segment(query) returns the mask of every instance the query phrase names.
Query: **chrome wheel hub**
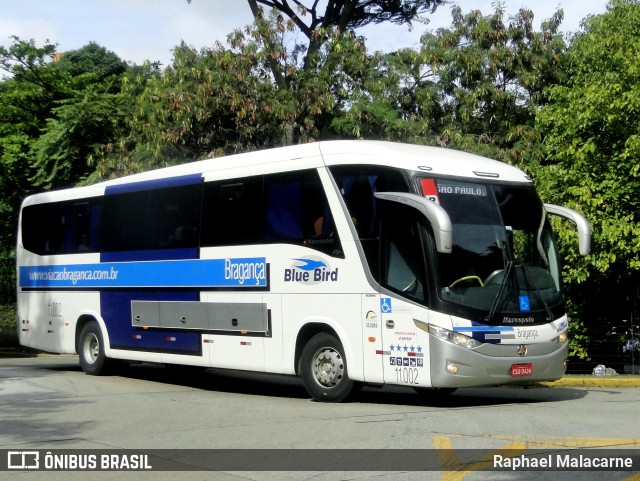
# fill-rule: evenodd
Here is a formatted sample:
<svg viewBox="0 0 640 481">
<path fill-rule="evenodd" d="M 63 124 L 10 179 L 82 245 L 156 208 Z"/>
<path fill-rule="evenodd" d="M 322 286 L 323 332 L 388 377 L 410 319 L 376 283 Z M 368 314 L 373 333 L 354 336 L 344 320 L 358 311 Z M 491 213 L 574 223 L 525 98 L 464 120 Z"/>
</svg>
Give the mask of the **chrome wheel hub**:
<svg viewBox="0 0 640 481">
<path fill-rule="evenodd" d="M 332 348 L 327 347 L 319 350 L 314 357 L 313 362 L 313 373 L 316 380 L 319 384 L 325 387 L 335 387 L 342 379 L 344 375 L 344 362 L 339 352 Z"/>
</svg>

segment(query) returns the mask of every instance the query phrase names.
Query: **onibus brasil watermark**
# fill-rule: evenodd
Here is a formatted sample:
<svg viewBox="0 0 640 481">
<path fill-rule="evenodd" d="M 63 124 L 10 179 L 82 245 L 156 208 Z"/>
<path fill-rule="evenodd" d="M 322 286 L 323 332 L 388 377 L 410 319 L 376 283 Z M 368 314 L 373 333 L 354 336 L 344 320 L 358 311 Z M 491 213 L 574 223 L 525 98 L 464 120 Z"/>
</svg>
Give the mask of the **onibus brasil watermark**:
<svg viewBox="0 0 640 481">
<path fill-rule="evenodd" d="M 259 449 L 114 449 L 105 450 L 57 449 L 0 450 L 0 471 L 358 471 L 612 471 L 637 471 L 640 466 L 640 449 L 596 449 L 574 448 L 576 449 L 516 450 L 464 449 L 460 450 L 444 449 Z"/>
<path fill-rule="evenodd" d="M 66 453 L 59 453 L 48 451 L 42 452 L 38 450 L 7 451 L 7 470 L 61 470 L 66 471 L 81 470 L 108 470 L 113 471 L 146 470 L 153 470 L 148 454 L 128 453 L 117 452 L 113 453 L 84 453 L 80 452 Z"/>
</svg>

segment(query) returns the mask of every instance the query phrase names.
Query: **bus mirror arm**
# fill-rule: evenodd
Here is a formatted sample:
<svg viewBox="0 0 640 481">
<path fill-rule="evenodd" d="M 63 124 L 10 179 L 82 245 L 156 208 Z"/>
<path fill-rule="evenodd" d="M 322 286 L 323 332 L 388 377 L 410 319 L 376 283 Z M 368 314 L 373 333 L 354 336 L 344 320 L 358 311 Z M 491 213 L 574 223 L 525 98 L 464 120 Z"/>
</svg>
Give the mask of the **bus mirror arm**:
<svg viewBox="0 0 640 481">
<path fill-rule="evenodd" d="M 376 192 L 374 196 L 378 199 L 405 204 L 417 210 L 425 217 L 433 228 L 437 252 L 448 254 L 452 252 L 452 224 L 449 216 L 445 210 L 439 205 L 434 202 L 416 194 L 393 192 Z"/>
<path fill-rule="evenodd" d="M 580 255 L 585 256 L 590 253 L 591 241 L 591 230 L 588 222 L 585 217 L 573 210 L 565 207 L 551 204 L 544 204 L 545 209 L 548 214 L 559 216 L 569 220 L 575 224 L 578 232 L 579 250 Z"/>
</svg>

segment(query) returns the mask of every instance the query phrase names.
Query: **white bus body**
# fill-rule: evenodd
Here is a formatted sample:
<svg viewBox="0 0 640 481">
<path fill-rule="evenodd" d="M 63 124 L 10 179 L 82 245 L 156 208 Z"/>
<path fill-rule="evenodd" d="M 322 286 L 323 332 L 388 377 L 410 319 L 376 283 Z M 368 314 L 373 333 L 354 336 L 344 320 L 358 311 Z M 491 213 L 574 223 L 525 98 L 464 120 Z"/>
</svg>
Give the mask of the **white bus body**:
<svg viewBox="0 0 640 481">
<path fill-rule="evenodd" d="M 100 374 L 115 359 L 300 375 L 312 398 L 338 402 L 348 395 L 354 383 L 406 385 L 418 389 L 498 385 L 522 381 L 558 379 L 564 374 L 568 347 L 567 328 L 557 255 L 549 228 L 547 212 L 570 218 L 578 227 L 582 253 L 589 252 L 589 226 L 579 214 L 557 206 L 543 206 L 525 173 L 503 163 L 451 150 L 385 142 L 335 141 L 294 146 L 188 163 L 74 189 L 32 195 L 23 201 L 17 245 L 18 283 L 18 331 L 23 345 L 54 353 L 77 353 L 87 374 Z"/>
</svg>

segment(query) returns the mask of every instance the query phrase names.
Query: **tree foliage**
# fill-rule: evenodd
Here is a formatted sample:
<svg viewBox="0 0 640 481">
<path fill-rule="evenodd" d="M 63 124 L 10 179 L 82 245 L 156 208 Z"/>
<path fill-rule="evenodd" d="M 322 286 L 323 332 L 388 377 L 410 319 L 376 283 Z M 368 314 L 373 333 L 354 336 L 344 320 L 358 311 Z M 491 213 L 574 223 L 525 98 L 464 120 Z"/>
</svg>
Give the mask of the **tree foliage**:
<svg viewBox="0 0 640 481">
<path fill-rule="evenodd" d="M 532 10 L 520 9 L 513 17 L 506 19 L 502 5 L 497 4 L 492 15 L 483 16 L 478 10 L 463 14 L 458 6 L 452 10 L 452 27 L 423 37 L 422 56 L 429 66 L 440 96 L 443 128 L 440 133 L 440 144 L 473 151 L 525 167 L 540 160 L 542 153 L 538 147 L 540 141 L 534 127 L 534 114 L 537 108 L 545 102 L 544 88 L 556 81 L 565 45 L 558 31 L 564 15 L 560 9 L 549 19 L 543 22 L 540 31 L 534 27 L 534 16 Z"/>
<path fill-rule="evenodd" d="M 348 32 L 370 24 L 377 24 L 385 22 L 410 25 L 426 12 L 434 12 L 438 5 L 442 5 L 445 0 L 328 0 L 323 11 L 319 9 L 320 5 L 318 1 L 304 1 L 295 0 L 291 3 L 287 0 L 247 0 L 258 26 L 264 21 L 262 10 L 258 5 L 263 5 L 287 17 L 306 38 L 308 42 L 304 63 L 305 71 L 313 68 L 315 59 L 322 46 L 329 38 L 329 31 Z"/>
<path fill-rule="evenodd" d="M 8 47 L 0 47 L 0 67 L 5 75 L 0 81 L 0 265 L 0 272 L 5 273 L 6 261 L 13 259 L 16 227 L 20 203 L 25 196 L 35 191 L 52 188 L 70 187 L 87 178 L 95 169 L 87 162 L 100 146 L 119 136 L 120 119 L 116 114 L 114 99 L 118 91 L 123 72 L 129 67 L 116 56 L 95 44 L 63 55 L 60 61 L 52 61 L 57 46 L 49 43 L 39 47 L 33 40 L 25 41 L 13 36 L 13 43 Z M 0 279 L 4 285 L 10 284 L 6 279 Z"/>
<path fill-rule="evenodd" d="M 558 31 L 564 14 L 559 10 L 537 30 L 534 26 L 532 10 L 522 9 L 513 17 L 507 19 L 502 6 L 497 4 L 493 13 L 484 17 L 478 10 L 463 14 L 459 7 L 452 8 L 452 27 L 424 34 L 420 50 L 407 49 L 382 56 L 369 67 L 366 88 L 351 95 L 351 107 L 344 117 L 334 120 L 342 133 L 446 146 L 474 152 L 520 165 L 529 171 L 543 159 L 541 139 L 535 128 L 535 111 L 547 101 L 543 88 L 553 84 L 562 73 L 561 63 L 566 46 Z"/>
<path fill-rule="evenodd" d="M 318 1 L 280 0 L 247 0 L 252 9 L 259 4 L 278 11 L 285 15 L 295 22 L 297 28 L 310 40 L 314 31 L 336 26 L 340 31 L 345 31 L 358 28 L 372 23 L 376 24 L 387 22 L 410 25 L 414 21 L 419 20 L 421 15 L 428 12 L 433 13 L 438 5 L 444 4 L 444 0 L 330 0 L 322 7 Z M 318 9 L 320 7 L 324 8 L 324 12 Z"/>
<path fill-rule="evenodd" d="M 578 257 L 574 229 L 564 223 L 555 223 L 565 261 L 564 275 L 572 314 L 580 319 L 573 323 L 573 354 L 586 357 L 594 326 L 607 326 L 613 315 L 595 306 L 593 299 L 623 299 L 630 294 L 619 286 L 638 282 L 640 267 L 639 182 L 640 168 L 640 57 L 640 5 L 638 0 L 613 0 L 606 14 L 586 19 L 583 31 L 565 41 L 560 33 L 562 10 L 536 27 L 532 11 L 523 9 L 507 19 L 502 3 L 496 1 L 490 14 L 453 8 L 450 27 L 424 32 L 419 48 L 388 52 L 369 52 L 357 28 L 381 22 L 412 23 L 446 2 L 442 0 L 331 0 L 325 2 L 294 0 L 247 0 L 255 17 L 252 25 L 231 32 L 226 43 L 199 50 L 183 43 L 175 48 L 173 62 L 162 71 L 156 63 L 132 67 L 95 42 L 52 61 L 57 46 L 47 43 L 42 46 L 15 38 L 9 47 L 0 47 L 0 67 L 7 75 L 0 80 L 0 257 L 11 257 L 20 198 L 36 190 L 64 187 L 198 159 L 298 142 L 335 138 L 372 138 L 442 146 L 470 151 L 518 165 L 532 175 L 545 201 L 569 206 L 586 214 L 594 229 L 593 254 L 585 259 Z"/>
<path fill-rule="evenodd" d="M 329 59 L 332 47 L 327 45 L 339 43 L 343 35 L 347 41 L 355 37 L 354 30 L 369 24 L 387 22 L 410 25 L 424 14 L 435 10 L 438 5 L 444 4 L 446 0 L 330 0 L 326 2 L 293 0 L 247 0 L 255 20 L 251 34 L 257 42 L 261 43 L 264 51 L 270 52 L 264 57 L 264 64 L 268 69 L 276 89 L 296 96 L 297 100 L 306 99 L 305 93 L 317 91 L 317 76 L 328 68 L 323 63 Z M 305 140 L 304 132 L 311 122 L 315 124 L 314 113 L 318 111 L 313 105 L 308 108 L 295 109 L 296 115 L 281 123 L 283 145 Z M 301 42 L 286 33 L 295 31 L 303 35 L 305 40 Z M 243 34 L 236 32 L 236 39 Z"/>
<path fill-rule="evenodd" d="M 640 3 L 636 0 L 613 0 L 604 14 L 584 20 L 584 31 L 573 37 L 569 48 L 563 81 L 549 88 L 549 103 L 542 108 L 537 117 L 538 127 L 545 140 L 548 164 L 537 173 L 538 182 L 544 196 L 552 202 L 572 207 L 586 215 L 593 230 L 592 254 L 584 259 L 579 258 L 571 242 L 563 242 L 567 268 L 566 274 L 570 279 L 569 292 L 588 320 L 592 336 L 601 338 L 614 326 L 629 315 L 628 299 L 637 287 L 640 276 L 640 109 L 640 59 L 637 54 L 640 44 Z M 562 239 L 569 239 L 572 235 L 570 226 L 558 225 Z"/>
<path fill-rule="evenodd" d="M 0 83 L 0 260 L 12 258 L 18 207 L 23 196 L 33 190 L 31 179 L 35 172 L 33 165 L 35 160 L 34 144 L 46 123 L 46 119 L 55 102 L 65 96 L 65 86 L 57 72 L 50 71 L 47 67 L 50 55 L 55 51 L 55 46 L 48 44 L 41 48 L 36 47 L 35 42 L 25 42 L 13 36 L 14 43 L 7 48 L 0 46 L 0 67 L 7 76 Z"/>
<path fill-rule="evenodd" d="M 115 137 L 119 120 L 114 108 L 114 96 L 119 92 L 122 75 L 128 66 L 114 54 L 92 43 L 78 50 L 62 54 L 59 61 L 51 61 L 57 48 L 52 43 L 39 47 L 33 41 L 24 41 L 14 36 L 14 43 L 8 48 L 0 47 L 0 65 L 10 76 L 0 84 L 0 132 L 16 134 L 8 137 L 13 147 L 0 153 L 15 156 L 18 145 L 22 147 L 22 169 L 28 176 L 23 176 L 21 185 L 43 188 L 58 188 L 73 185 L 90 175 L 94 169 L 88 161 L 97 148 Z M 2 165 L 12 165 L 9 156 Z"/>
<path fill-rule="evenodd" d="M 114 53 L 99 45 L 94 42 L 91 42 L 80 49 L 67 52 L 61 55 L 56 66 L 60 69 L 70 74 L 77 87 L 81 82 L 89 85 L 106 81 L 114 80 L 119 76 L 127 71 L 128 65 Z"/>
<path fill-rule="evenodd" d="M 131 115 L 127 121 L 129 133 L 106 151 L 98 165 L 101 175 L 119 175 L 215 155 L 223 151 L 232 152 L 265 146 L 272 123 L 263 117 L 272 89 L 271 83 L 260 76 L 256 51 L 235 52 L 220 46 L 198 52 L 183 43 L 174 49 L 174 60 L 161 75 L 138 75 L 128 82 L 123 92 L 123 96 L 130 96 L 130 92 L 139 90 Z"/>
<path fill-rule="evenodd" d="M 545 138 L 549 164 L 543 171 L 544 187 L 549 197 L 556 202 L 568 204 L 587 214 L 594 231 L 594 253 L 587 259 L 580 276 L 583 280 L 588 272 L 605 274 L 609 278 L 621 280 L 640 270 L 640 197 L 640 60 L 636 54 L 640 46 L 640 4 L 634 0 L 613 0 L 605 14 L 587 19 L 584 31 L 573 38 L 568 54 L 566 81 L 549 89 L 551 102 L 542 109 L 538 116 L 539 127 Z"/>
<path fill-rule="evenodd" d="M 228 47 L 220 44 L 198 51 L 184 44 L 176 47 L 172 64 L 160 75 L 134 80 L 125 87 L 124 96 L 129 89 L 141 89 L 133 113 L 129 120 L 129 134 L 103 156 L 98 166 L 101 175 L 116 175 L 191 160 L 291 143 L 293 139 L 301 143 L 331 136 L 331 123 L 349 100 L 349 90 L 363 77 L 369 65 L 364 42 L 352 34 L 333 32 L 320 51 L 316 68 L 309 72 L 302 67 L 299 48 L 285 49 L 287 33 L 295 27 L 273 12 L 267 22 L 234 31 L 229 37 Z M 283 72 L 284 86 L 280 86 L 274 79 L 272 65 L 274 58 Z"/>
</svg>

